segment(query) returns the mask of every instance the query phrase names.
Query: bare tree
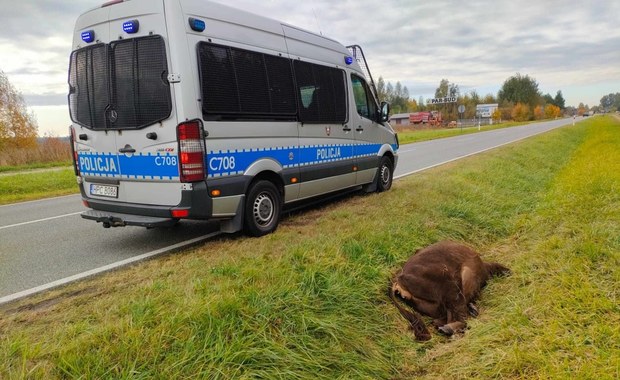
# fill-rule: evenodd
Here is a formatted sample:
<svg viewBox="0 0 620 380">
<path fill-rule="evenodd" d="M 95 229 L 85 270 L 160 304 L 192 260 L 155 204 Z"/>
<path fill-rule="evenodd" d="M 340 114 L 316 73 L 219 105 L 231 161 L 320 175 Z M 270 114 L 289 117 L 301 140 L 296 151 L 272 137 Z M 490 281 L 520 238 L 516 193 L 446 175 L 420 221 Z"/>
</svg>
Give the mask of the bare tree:
<svg viewBox="0 0 620 380">
<path fill-rule="evenodd" d="M 4 72 L 0 69 L 0 150 L 7 146 L 20 147 L 31 147 L 36 145 L 37 130 L 38 128 L 36 120 L 33 114 L 28 112 L 26 104 L 20 92 L 15 89 L 8 79 Z"/>
</svg>

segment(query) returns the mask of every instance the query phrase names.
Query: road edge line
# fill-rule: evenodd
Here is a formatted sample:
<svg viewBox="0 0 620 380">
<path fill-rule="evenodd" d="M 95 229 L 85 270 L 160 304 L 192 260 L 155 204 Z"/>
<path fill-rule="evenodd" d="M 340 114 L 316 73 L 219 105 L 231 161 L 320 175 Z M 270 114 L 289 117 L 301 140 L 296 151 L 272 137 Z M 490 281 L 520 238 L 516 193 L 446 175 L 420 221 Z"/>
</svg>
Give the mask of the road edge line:
<svg viewBox="0 0 620 380">
<path fill-rule="evenodd" d="M 219 230 L 212 233 L 204 235 L 149 252 L 133 257 L 83 272 L 32 288 L 5 296 L 0 297 L 0 305 L 8 303 L 48 290 L 109 271 L 131 264 L 141 261 L 187 246 L 197 243 L 222 234 Z"/>
</svg>

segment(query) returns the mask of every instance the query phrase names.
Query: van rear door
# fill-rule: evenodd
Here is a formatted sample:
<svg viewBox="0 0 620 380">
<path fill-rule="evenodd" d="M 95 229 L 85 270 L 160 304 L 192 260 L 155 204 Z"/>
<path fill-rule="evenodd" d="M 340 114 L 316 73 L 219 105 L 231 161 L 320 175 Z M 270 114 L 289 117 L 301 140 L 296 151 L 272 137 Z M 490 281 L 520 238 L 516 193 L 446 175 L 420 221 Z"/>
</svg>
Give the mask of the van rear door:
<svg viewBox="0 0 620 380">
<path fill-rule="evenodd" d="M 176 135 L 176 115 L 172 112 L 173 93 L 167 76 L 171 72 L 166 45 L 166 24 L 163 1 L 131 1 L 111 5 L 80 16 L 76 29 L 77 49 L 71 54 L 70 73 L 70 108 L 75 130 L 78 168 L 84 181 L 84 190 L 88 198 L 153 205 L 177 205 L 181 199 L 178 166 L 178 147 Z M 94 30 L 97 43 L 81 47 L 79 39 L 83 30 Z"/>
</svg>

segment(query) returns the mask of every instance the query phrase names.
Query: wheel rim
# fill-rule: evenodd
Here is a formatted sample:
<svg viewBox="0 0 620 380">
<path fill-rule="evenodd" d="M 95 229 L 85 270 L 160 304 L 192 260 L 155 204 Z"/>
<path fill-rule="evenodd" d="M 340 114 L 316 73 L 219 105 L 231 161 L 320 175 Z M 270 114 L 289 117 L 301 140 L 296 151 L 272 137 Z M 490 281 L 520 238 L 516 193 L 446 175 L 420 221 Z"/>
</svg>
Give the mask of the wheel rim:
<svg viewBox="0 0 620 380">
<path fill-rule="evenodd" d="M 389 184 L 391 176 L 391 172 L 389 166 L 386 164 L 381 167 L 381 182 L 384 187 L 385 187 Z"/>
<path fill-rule="evenodd" d="M 273 219 L 274 213 L 274 203 L 270 196 L 266 193 L 260 193 L 256 198 L 253 205 L 253 213 L 254 219 L 257 225 L 261 226 L 265 226 L 269 224 Z"/>
</svg>

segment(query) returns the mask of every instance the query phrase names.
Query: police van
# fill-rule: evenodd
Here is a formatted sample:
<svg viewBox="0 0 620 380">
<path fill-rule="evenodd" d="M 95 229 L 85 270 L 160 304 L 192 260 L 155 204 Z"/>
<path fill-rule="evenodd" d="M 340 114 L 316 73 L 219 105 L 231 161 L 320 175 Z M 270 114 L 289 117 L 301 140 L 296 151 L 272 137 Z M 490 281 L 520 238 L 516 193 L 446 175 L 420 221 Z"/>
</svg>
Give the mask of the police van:
<svg viewBox="0 0 620 380">
<path fill-rule="evenodd" d="M 84 204 L 89 208 L 81 217 L 102 223 L 104 227 L 131 226 L 155 227 L 169 226 L 181 219 L 219 220 L 222 232 L 244 231 L 258 237 L 276 230 L 283 207 L 298 201 L 349 188 L 360 187 L 368 192 L 389 190 L 397 162 L 398 138 L 388 123 L 389 104 L 377 102 L 377 93 L 360 46 L 345 47 L 333 40 L 289 25 L 206 0 L 115 0 L 82 14 L 77 20 L 70 57 L 68 102 L 72 124 L 70 128 L 75 169 Z"/>
</svg>

